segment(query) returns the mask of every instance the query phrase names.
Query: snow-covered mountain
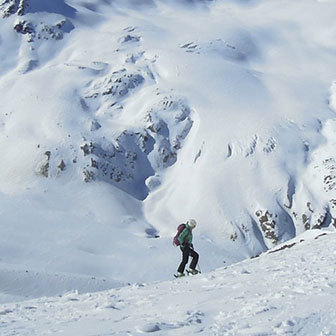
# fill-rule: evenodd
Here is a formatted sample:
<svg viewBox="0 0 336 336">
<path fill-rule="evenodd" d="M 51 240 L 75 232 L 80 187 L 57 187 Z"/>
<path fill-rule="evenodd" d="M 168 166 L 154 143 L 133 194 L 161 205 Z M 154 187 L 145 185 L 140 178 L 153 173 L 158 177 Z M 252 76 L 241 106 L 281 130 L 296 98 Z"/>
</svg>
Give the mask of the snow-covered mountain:
<svg viewBox="0 0 336 336">
<path fill-rule="evenodd" d="M 194 238 L 203 270 L 207 271 L 257 255 L 310 229 L 336 226 L 336 159 L 334 154 L 336 97 L 336 47 L 335 2 L 325 0 L 269 1 L 115 0 L 1 0 L 0 51 L 0 151 L 1 155 L 0 182 L 0 275 L 15 283 L 27 271 L 40 289 L 46 282 L 59 292 L 71 289 L 76 278 L 82 284 L 94 277 L 97 282 L 80 287 L 85 291 L 103 289 L 125 282 L 160 280 L 170 277 L 179 262 L 180 252 L 171 245 L 177 224 L 194 217 L 198 223 Z M 42 290 L 30 290 L 26 293 L 0 282 L 0 291 L 6 301 L 20 296 L 33 297 L 47 294 Z M 67 279 L 58 285 L 57 276 Z M 110 283 L 101 287 L 101 281 Z"/>
</svg>

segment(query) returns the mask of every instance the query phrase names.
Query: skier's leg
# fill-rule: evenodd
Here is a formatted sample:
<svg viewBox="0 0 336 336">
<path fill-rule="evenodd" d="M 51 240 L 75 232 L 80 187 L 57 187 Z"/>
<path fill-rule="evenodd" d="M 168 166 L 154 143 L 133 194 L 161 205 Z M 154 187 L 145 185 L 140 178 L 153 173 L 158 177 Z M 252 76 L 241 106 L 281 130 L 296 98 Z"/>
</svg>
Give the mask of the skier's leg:
<svg viewBox="0 0 336 336">
<path fill-rule="evenodd" d="M 190 269 L 196 269 L 197 264 L 199 259 L 199 257 L 198 253 L 193 250 L 190 249 L 190 253 L 189 251 L 191 258 L 192 256 L 192 262 L 190 264 Z"/>
<path fill-rule="evenodd" d="M 189 249 L 188 247 L 182 248 L 181 246 L 182 256 L 182 260 L 179 266 L 177 271 L 180 273 L 184 273 L 184 271 L 185 267 L 188 262 L 189 256 Z"/>
</svg>

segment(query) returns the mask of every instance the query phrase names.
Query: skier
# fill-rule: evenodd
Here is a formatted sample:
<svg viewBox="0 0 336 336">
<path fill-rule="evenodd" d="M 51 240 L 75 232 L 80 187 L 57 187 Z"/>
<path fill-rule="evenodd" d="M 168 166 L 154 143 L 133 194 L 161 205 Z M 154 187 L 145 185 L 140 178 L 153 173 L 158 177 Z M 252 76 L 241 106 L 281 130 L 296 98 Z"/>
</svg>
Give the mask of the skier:
<svg viewBox="0 0 336 336">
<path fill-rule="evenodd" d="M 186 264 L 188 263 L 189 256 L 191 256 L 192 260 L 189 267 L 188 274 L 194 275 L 200 272 L 196 268 L 198 261 L 199 257 L 198 253 L 194 250 L 192 242 L 193 234 L 192 236 L 192 231 L 196 226 L 196 222 L 193 218 L 187 221 L 184 229 L 178 237 L 178 240 L 180 244 L 180 248 L 182 252 L 182 261 L 178 268 L 176 277 L 180 277 L 185 276 L 184 272 Z"/>
</svg>

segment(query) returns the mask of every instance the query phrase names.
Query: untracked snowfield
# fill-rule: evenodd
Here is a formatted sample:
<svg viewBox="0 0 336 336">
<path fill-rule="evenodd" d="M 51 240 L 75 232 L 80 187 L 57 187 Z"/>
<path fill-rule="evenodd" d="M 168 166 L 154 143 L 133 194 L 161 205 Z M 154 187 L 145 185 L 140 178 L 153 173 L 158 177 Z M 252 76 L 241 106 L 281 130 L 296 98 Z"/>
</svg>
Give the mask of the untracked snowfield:
<svg viewBox="0 0 336 336">
<path fill-rule="evenodd" d="M 335 307 L 336 291 L 336 234 L 329 231 L 313 230 L 275 249 L 257 258 L 248 260 L 209 273 L 166 282 L 140 283 L 118 289 L 83 295 L 73 292 L 61 296 L 45 298 L 17 303 L 0 305 L 0 325 L 1 335 L 79 335 L 83 336 L 142 335 L 146 334 L 161 335 L 228 335 L 269 336 L 274 335 L 331 336 L 336 334 L 336 311 Z"/>
</svg>

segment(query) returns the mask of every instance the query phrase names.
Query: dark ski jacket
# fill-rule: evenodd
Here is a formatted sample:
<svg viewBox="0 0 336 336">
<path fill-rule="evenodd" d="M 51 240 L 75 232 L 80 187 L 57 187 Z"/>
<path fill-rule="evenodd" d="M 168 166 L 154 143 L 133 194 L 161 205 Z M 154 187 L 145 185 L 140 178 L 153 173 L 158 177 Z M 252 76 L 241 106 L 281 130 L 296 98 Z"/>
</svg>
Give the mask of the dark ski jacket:
<svg viewBox="0 0 336 336">
<path fill-rule="evenodd" d="M 181 233 L 178 238 L 179 243 L 180 241 L 180 246 L 184 247 L 184 246 L 188 245 L 192 245 L 192 241 L 193 237 L 191 228 L 190 228 L 187 223 L 186 226 Z"/>
</svg>

